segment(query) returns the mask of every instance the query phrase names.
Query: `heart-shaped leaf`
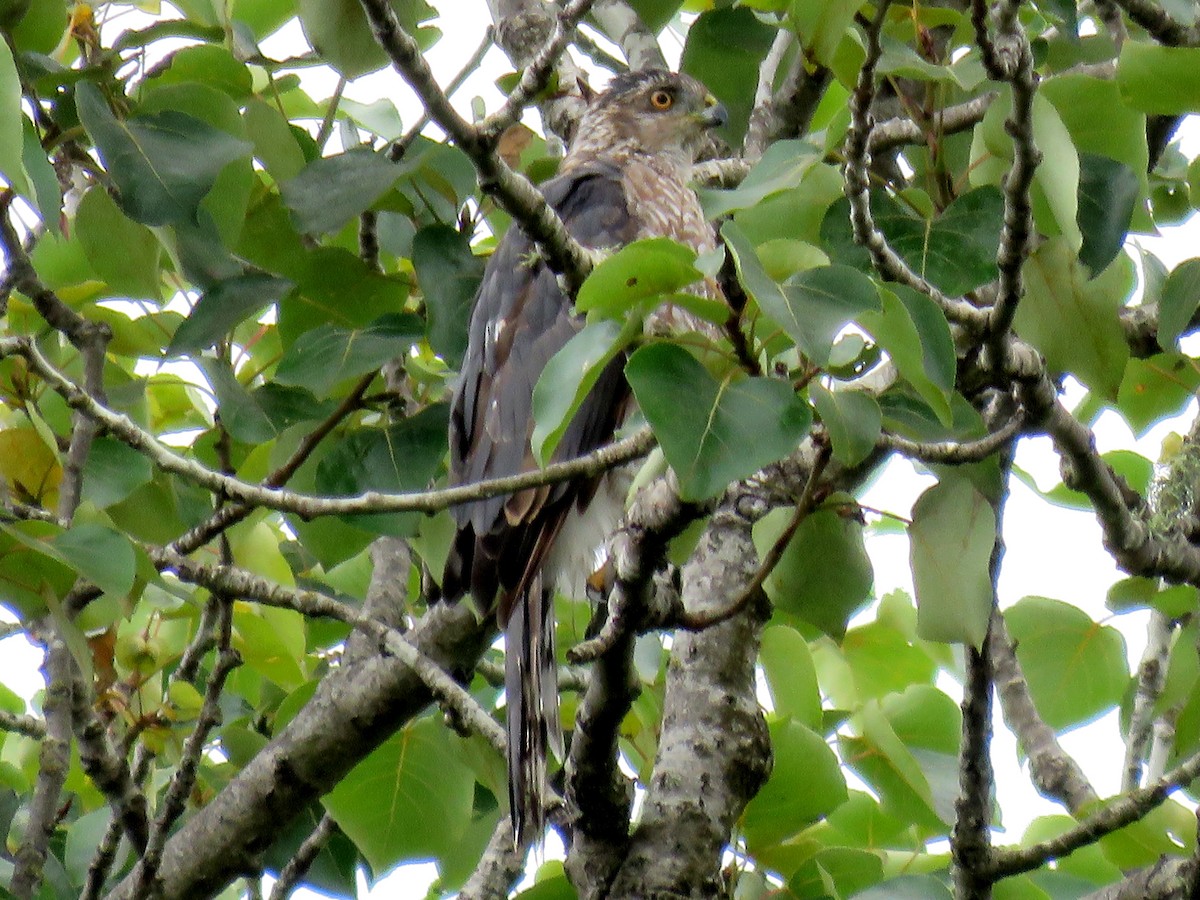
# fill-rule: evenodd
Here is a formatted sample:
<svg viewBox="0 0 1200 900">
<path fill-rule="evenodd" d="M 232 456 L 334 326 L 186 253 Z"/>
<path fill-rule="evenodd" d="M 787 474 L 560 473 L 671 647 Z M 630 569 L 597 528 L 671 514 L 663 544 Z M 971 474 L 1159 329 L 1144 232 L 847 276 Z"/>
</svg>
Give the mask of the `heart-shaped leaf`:
<svg viewBox="0 0 1200 900">
<path fill-rule="evenodd" d="M 716 381 L 703 366 L 683 348 L 663 341 L 640 348 L 626 364 L 626 375 L 643 412 L 653 428 L 666 457 L 679 478 L 681 495 L 694 500 L 716 495 L 732 481 L 747 476 L 790 453 L 808 431 L 812 413 L 785 382 L 767 378 Z"/>
</svg>

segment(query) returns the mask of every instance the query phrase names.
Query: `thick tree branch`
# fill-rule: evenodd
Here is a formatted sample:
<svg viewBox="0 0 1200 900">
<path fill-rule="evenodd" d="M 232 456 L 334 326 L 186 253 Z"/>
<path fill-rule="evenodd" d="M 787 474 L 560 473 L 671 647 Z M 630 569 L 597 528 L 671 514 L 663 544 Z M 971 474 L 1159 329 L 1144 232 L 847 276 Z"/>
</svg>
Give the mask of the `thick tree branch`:
<svg viewBox="0 0 1200 900">
<path fill-rule="evenodd" d="M 633 665 L 633 650 L 640 623 L 645 614 L 652 577 L 664 561 L 667 545 L 699 513 L 696 506 L 680 502 L 673 477 L 659 479 L 640 492 L 625 522 L 609 541 L 610 561 L 616 578 L 608 597 L 604 637 L 596 640 L 596 648 L 576 647 L 572 656 L 595 659 L 580 703 L 565 768 L 567 808 L 570 827 L 567 872 L 582 897 L 604 897 L 627 846 L 633 787 L 618 768 L 619 728 L 639 690 Z"/>
<path fill-rule="evenodd" d="M 210 896 L 244 872 L 258 871 L 258 856 L 274 843 L 280 827 L 335 785 L 355 764 L 426 707 L 433 697 L 421 678 L 403 661 L 391 655 L 379 655 L 339 668 L 327 675 L 308 704 L 212 801 L 189 818 L 165 845 L 160 873 L 165 897 Z M 466 676 L 494 633 L 492 620 L 479 621 L 467 603 L 451 606 L 438 604 L 403 639 L 443 671 Z M 132 882 L 127 877 L 112 893 L 113 900 L 125 900 L 131 896 Z"/>
</svg>

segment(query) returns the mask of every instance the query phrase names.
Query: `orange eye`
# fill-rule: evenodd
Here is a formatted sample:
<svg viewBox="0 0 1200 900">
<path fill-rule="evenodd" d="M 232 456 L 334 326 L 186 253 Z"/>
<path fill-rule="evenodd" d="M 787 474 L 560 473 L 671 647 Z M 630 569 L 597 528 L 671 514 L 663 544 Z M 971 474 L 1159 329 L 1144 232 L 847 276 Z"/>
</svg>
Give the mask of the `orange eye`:
<svg viewBox="0 0 1200 900">
<path fill-rule="evenodd" d="M 668 91 L 659 89 L 653 92 L 650 96 L 650 102 L 653 107 L 658 110 L 668 110 L 673 106 L 674 98 L 672 94 Z"/>
</svg>

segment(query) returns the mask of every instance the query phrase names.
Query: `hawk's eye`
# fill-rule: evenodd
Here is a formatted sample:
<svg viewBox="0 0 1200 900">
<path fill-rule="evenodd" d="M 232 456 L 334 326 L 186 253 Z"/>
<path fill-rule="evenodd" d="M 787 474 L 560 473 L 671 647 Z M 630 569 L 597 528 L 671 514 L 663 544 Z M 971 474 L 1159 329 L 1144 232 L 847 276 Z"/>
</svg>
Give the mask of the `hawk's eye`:
<svg viewBox="0 0 1200 900">
<path fill-rule="evenodd" d="M 653 107 L 658 110 L 663 111 L 670 109 L 673 105 L 674 101 L 674 95 L 670 92 L 664 89 L 660 89 L 653 92 L 650 96 L 650 102 Z"/>
</svg>

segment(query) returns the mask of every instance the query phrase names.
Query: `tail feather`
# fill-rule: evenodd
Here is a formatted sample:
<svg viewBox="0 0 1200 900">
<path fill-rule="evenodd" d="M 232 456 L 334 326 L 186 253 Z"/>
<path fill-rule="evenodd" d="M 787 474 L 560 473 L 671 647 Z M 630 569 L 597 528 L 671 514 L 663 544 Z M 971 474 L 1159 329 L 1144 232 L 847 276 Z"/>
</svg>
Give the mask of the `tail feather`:
<svg viewBox="0 0 1200 900">
<path fill-rule="evenodd" d="M 513 604 L 506 631 L 506 678 L 509 791 L 510 810 L 516 845 L 522 848 L 540 837 L 545 827 L 545 807 L 547 791 L 547 753 L 551 748 L 560 759 L 563 754 L 563 741 L 559 714 L 554 642 L 554 620 L 550 594 L 542 589 L 540 576 L 536 576 Z"/>
</svg>

